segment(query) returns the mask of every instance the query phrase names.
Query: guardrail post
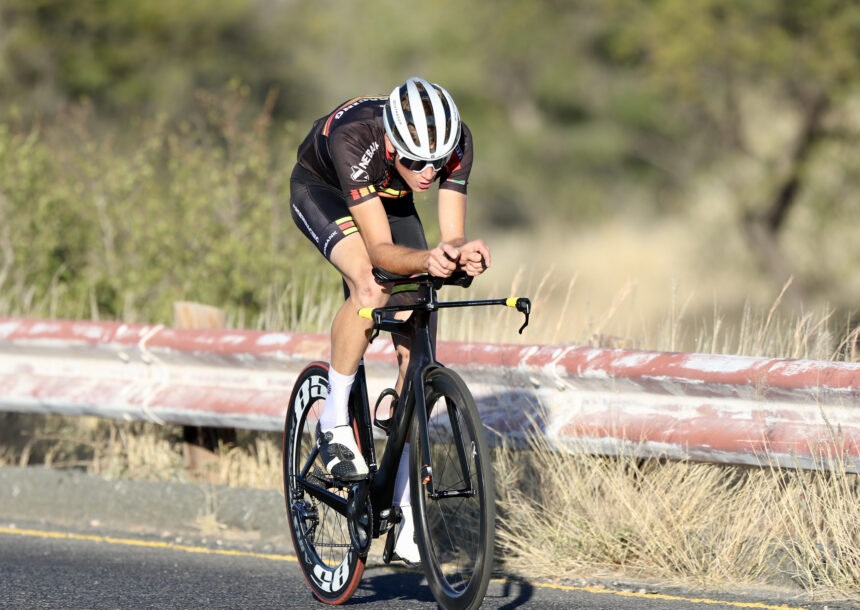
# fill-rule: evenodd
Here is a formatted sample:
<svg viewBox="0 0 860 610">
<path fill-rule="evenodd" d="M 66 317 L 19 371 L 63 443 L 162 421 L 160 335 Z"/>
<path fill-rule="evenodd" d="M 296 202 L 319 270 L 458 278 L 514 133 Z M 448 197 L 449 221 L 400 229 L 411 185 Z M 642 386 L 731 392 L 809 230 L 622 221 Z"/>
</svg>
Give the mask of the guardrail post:
<svg viewBox="0 0 860 610">
<path fill-rule="evenodd" d="M 205 426 L 187 426 L 183 427 L 183 453 L 187 470 L 195 478 L 216 482 L 217 474 L 214 470 L 217 462 L 216 451 L 220 444 L 237 444 L 237 434 L 235 428 L 220 428 Z M 226 325 L 226 315 L 224 311 L 211 306 L 190 302 L 174 302 L 173 310 L 174 318 L 174 329 L 223 329 Z"/>
</svg>

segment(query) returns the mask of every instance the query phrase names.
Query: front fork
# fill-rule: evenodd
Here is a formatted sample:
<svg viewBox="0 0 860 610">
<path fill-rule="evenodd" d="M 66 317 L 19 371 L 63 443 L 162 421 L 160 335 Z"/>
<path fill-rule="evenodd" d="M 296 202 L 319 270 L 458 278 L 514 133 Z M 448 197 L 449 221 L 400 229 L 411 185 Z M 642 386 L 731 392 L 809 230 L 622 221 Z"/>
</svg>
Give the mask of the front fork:
<svg viewBox="0 0 860 610">
<path fill-rule="evenodd" d="M 420 418 L 418 427 L 420 436 L 421 460 L 421 468 L 420 473 L 421 479 L 421 483 L 427 487 L 429 494 L 433 495 L 433 476 L 430 449 L 428 424 L 429 416 L 427 409 L 425 387 L 423 381 L 426 376 L 433 367 L 425 367 L 417 375 L 416 384 L 416 388 L 414 392 L 415 400 L 415 412 L 413 417 Z"/>
</svg>

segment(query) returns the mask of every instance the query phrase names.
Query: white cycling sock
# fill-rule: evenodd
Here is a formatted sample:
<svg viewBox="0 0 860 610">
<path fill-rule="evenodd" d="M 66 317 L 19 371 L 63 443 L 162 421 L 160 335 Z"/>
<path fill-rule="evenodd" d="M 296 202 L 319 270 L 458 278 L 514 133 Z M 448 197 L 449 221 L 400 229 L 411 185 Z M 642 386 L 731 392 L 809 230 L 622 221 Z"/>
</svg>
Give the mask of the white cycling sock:
<svg viewBox="0 0 860 610">
<path fill-rule="evenodd" d="M 393 506 L 407 507 L 411 506 L 411 494 L 409 482 L 409 461 L 410 443 L 406 442 L 404 446 L 398 467 L 395 482 L 393 501 Z"/>
<path fill-rule="evenodd" d="M 330 367 L 328 378 L 328 392 L 323 411 L 319 419 L 320 427 L 323 432 L 328 431 L 337 426 L 349 424 L 348 399 L 355 377 L 355 372 L 351 375 L 342 375 Z"/>
</svg>

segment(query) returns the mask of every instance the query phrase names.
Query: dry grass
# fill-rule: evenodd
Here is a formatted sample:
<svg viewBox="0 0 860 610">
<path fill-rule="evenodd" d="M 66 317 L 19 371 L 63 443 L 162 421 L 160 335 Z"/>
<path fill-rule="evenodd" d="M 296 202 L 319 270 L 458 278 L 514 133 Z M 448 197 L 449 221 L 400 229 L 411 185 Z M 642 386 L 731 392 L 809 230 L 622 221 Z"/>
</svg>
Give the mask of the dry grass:
<svg viewBox="0 0 860 610">
<path fill-rule="evenodd" d="M 495 309 L 447 312 L 439 324 L 442 339 L 497 342 L 588 345 L 603 347 L 858 361 L 857 346 L 860 328 L 850 312 L 860 293 L 850 281 L 839 284 L 845 289 L 834 310 L 826 298 L 838 289 L 812 291 L 801 281 L 790 277 L 778 285 L 759 274 L 745 244 L 731 228 L 731 218 L 710 217 L 638 222 L 620 219 L 576 230 L 568 226 L 543 226 L 527 234 L 502 234 L 485 236 L 493 251 L 493 266 L 469 293 L 480 297 L 518 295 L 533 299 L 532 323 L 523 336 L 517 335 L 516 315 Z M 460 289 L 447 289 L 446 298 L 462 298 Z M 845 279 L 854 277 L 846 270 Z"/>
<path fill-rule="evenodd" d="M 444 340 L 499 343 L 570 344 L 598 347 L 794 358 L 856 362 L 860 357 L 860 325 L 853 318 L 838 319 L 826 305 L 815 310 L 796 312 L 784 302 L 785 294 L 792 289 L 793 279 L 789 278 L 768 307 L 755 307 L 747 300 L 737 314 L 725 314 L 715 303 L 710 311 L 691 314 L 692 294 L 682 298 L 678 285 L 672 287 L 669 299 L 669 310 L 660 322 L 650 320 L 639 327 L 632 322 L 637 306 L 635 284 L 626 282 L 597 315 L 581 315 L 575 296 L 583 281 L 576 275 L 564 282 L 550 269 L 541 277 L 527 280 L 522 270 L 514 276 L 510 288 L 502 290 L 492 289 L 484 295 L 530 295 L 533 311 L 530 325 L 522 336 L 516 333 L 522 319 L 506 308 L 477 308 L 450 310 L 440 321 L 440 337 Z M 457 299 L 456 293 L 447 292 L 443 298 Z"/>
<path fill-rule="evenodd" d="M 771 500 L 776 505 L 781 527 L 777 544 L 791 560 L 797 580 L 809 591 L 841 595 L 860 601 L 860 476 L 846 472 L 843 461 L 824 450 L 820 461 L 838 465 L 830 472 L 796 470 L 787 476 L 776 467 L 769 470 L 773 479 L 787 479 L 787 483 L 773 494 Z M 853 460 L 850 465 L 856 473 L 860 465 Z"/>
<path fill-rule="evenodd" d="M 69 417 L 0 413 L 0 466 L 18 466 L 39 465 L 56 468 L 74 468 L 109 479 L 207 481 L 230 486 L 275 489 L 281 489 L 281 452 L 279 435 L 240 431 L 237 445 L 221 445 L 215 452 L 215 459 L 198 471 L 189 470 L 180 426 L 168 426 L 139 422 L 132 423 L 88 417 Z"/>
<path fill-rule="evenodd" d="M 256 437 L 250 440 L 245 447 L 220 447 L 218 453 L 218 480 L 223 484 L 231 486 L 270 489 L 283 489 L 282 453 L 280 439 L 269 435 Z"/>
<path fill-rule="evenodd" d="M 623 575 L 712 588 L 724 588 L 736 585 L 786 585 L 788 580 L 819 598 L 860 598 L 860 480 L 841 466 L 830 472 L 719 466 L 687 462 L 644 460 L 625 453 L 612 457 L 554 452 L 542 437 L 534 435 L 529 451 L 500 451 L 496 464 L 500 517 L 497 537 L 510 569 L 528 574 L 580 576 Z"/>
<path fill-rule="evenodd" d="M 654 578 L 673 583 L 725 589 L 740 584 L 794 584 L 819 597 L 860 599 L 860 484 L 857 476 L 839 467 L 830 472 L 738 467 L 639 459 L 622 453 L 612 458 L 555 452 L 536 436 L 530 451 L 498 450 L 496 457 L 499 515 L 498 537 L 508 569 L 538 576 L 610 574 Z M 524 335 L 517 335 L 521 317 L 505 307 L 450 311 L 439 321 L 442 340 L 543 343 L 859 361 L 860 326 L 824 306 L 801 312 L 788 303 L 794 284 L 773 288 L 759 282 L 726 284 L 728 271 L 716 270 L 705 282 L 690 268 L 677 272 L 676 262 L 693 253 L 677 226 L 638 231 L 613 225 L 564 243 L 565 258 L 546 263 L 556 238 L 550 232 L 533 241 L 497 241 L 493 269 L 468 294 L 476 298 L 527 294 L 534 303 L 533 321 Z M 58 468 L 78 468 L 103 477 L 184 481 L 203 480 L 233 486 L 281 489 L 281 450 L 278 435 L 242 433 L 236 446 L 221 446 L 206 471 L 188 471 L 179 427 L 48 416 L 0 415 L 0 465 L 42 464 Z M 341 297 L 337 278 L 310 270 L 290 274 L 285 284 L 269 289 L 261 316 L 247 320 L 241 310 L 229 312 L 228 326 L 326 333 Z M 441 298 L 460 299 L 466 293 L 449 287 Z M 203 516 L 200 525 L 214 532 L 219 526 Z M 611 256 L 595 255 L 602 247 L 615 253 Z"/>
</svg>

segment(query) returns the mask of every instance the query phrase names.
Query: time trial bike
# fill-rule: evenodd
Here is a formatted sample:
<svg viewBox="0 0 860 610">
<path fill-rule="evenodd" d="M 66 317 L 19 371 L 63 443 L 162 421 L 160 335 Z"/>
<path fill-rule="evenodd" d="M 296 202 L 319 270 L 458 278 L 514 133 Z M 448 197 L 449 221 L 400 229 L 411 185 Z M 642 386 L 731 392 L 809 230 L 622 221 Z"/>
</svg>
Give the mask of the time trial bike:
<svg viewBox="0 0 860 610">
<path fill-rule="evenodd" d="M 517 298 L 439 302 L 436 293 L 443 285 L 469 286 L 472 278 L 460 272 L 447 279 L 426 275 L 406 277 L 375 268 L 376 281 L 392 285 L 392 293 L 408 290 L 417 293 L 410 304 L 362 309 L 358 314 L 373 321 L 372 341 L 382 330 L 410 340 L 410 359 L 399 398 L 390 388 L 380 395 L 371 418 L 363 361 L 359 368 L 348 402 L 352 428 L 370 471 L 365 480 L 344 483 L 330 476 L 319 457 L 316 424 L 327 394 L 328 364 L 313 361 L 299 375 L 290 398 L 285 423 L 283 447 L 284 490 L 289 527 L 299 564 L 314 595 L 323 602 L 340 605 L 350 599 L 359 585 L 372 540 L 388 533 L 382 561 L 391 562 L 395 528 L 402 516 L 400 509 L 392 505 L 396 474 L 405 442 L 410 439 L 410 485 L 413 519 L 422 567 L 435 600 L 444 608 L 477 608 L 484 598 L 492 569 L 495 513 L 492 467 L 486 438 L 473 397 L 460 376 L 437 361 L 432 325 L 433 314 L 443 308 L 501 305 L 512 307 L 526 315 L 519 333 L 528 325 L 531 306 L 528 298 Z M 389 394 L 396 400 L 393 416 L 384 422 L 375 413 Z M 377 461 L 373 430 L 374 424 L 388 434 L 381 460 Z M 406 320 L 393 317 L 399 312 L 412 312 Z"/>
</svg>

